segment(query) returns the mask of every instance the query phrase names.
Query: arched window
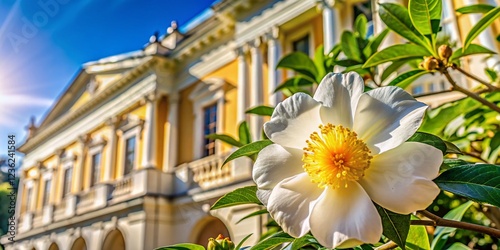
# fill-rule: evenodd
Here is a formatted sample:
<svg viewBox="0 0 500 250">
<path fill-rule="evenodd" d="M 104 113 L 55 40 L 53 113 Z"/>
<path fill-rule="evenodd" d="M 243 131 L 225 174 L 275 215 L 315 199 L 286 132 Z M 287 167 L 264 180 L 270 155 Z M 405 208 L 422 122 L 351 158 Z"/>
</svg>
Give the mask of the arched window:
<svg viewBox="0 0 500 250">
<path fill-rule="evenodd" d="M 195 243 L 201 245 L 206 246 L 209 238 L 215 238 L 220 234 L 221 234 L 225 237 L 229 237 L 229 231 L 224 223 L 219 219 L 215 217 L 209 217 L 207 218 L 206 218 L 201 221 L 199 226 L 195 233 L 196 233 Z"/>
<path fill-rule="evenodd" d="M 125 250 L 125 241 L 122 233 L 118 230 L 111 230 L 113 231 L 109 232 L 105 239 L 103 244 L 102 249 L 111 250 Z"/>
<path fill-rule="evenodd" d="M 71 250 L 87 250 L 87 248 L 85 240 L 81 237 L 77 238 L 79 239 L 76 239 L 71 248 Z"/>
</svg>

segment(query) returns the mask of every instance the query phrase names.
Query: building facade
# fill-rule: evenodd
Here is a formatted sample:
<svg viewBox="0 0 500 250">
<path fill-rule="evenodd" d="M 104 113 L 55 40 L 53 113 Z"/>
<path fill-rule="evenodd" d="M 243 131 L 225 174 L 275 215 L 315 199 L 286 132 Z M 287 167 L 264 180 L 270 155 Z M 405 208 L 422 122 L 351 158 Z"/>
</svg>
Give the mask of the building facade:
<svg viewBox="0 0 500 250">
<path fill-rule="evenodd" d="M 221 233 L 238 242 L 253 232 L 248 244 L 254 243 L 265 230 L 266 216 L 256 216 L 238 223 L 241 218 L 261 208 L 249 205 L 210 211 L 210 206 L 222 195 L 236 188 L 251 185 L 251 161 L 239 159 L 221 167 L 225 157 L 235 149 L 218 141 L 205 139 L 206 134 L 219 133 L 237 136 L 239 122 L 248 120 L 255 140 L 261 132 L 262 118 L 244 114 L 249 107 L 260 105 L 276 105 L 283 97 L 273 91 L 289 73 L 275 68 L 282 55 L 299 50 L 310 55 L 322 43 L 328 52 L 339 41 L 341 32 L 352 27 L 356 13 L 367 4 L 363 1 L 295 0 L 224 0 L 213 5 L 210 16 L 183 33 L 174 22 L 163 37 L 153 37 L 143 50 L 114 56 L 85 64 L 82 69 L 39 125 L 31 124 L 27 141 L 18 149 L 26 154 L 22 165 L 16 214 L 18 219 L 16 242 L 11 242 L 4 236 L 1 240 L 8 250 L 16 250 L 153 249 L 160 246 L 183 242 L 206 244 L 208 238 Z M 452 37 L 459 42 L 464 39 L 467 31 L 478 20 L 477 16 L 459 16 L 447 11 L 446 24 Z M 499 34 L 500 26 L 498 22 L 478 38 L 478 42 L 495 51 L 499 49 L 494 34 Z M 417 94 L 445 89 L 445 85 L 430 79 L 420 79 L 411 91 Z M 443 0 L 446 10 L 454 9 L 475 0 Z M 376 13 L 378 9 L 374 4 L 372 21 L 375 33 L 384 28 Z M 392 33 L 386 40 L 384 46 L 403 41 Z M 472 69 L 478 66 L 470 61 L 463 64 Z M 471 87 L 474 83 L 463 80 L 462 84 Z M 442 96 L 442 101 L 455 96 Z"/>
</svg>

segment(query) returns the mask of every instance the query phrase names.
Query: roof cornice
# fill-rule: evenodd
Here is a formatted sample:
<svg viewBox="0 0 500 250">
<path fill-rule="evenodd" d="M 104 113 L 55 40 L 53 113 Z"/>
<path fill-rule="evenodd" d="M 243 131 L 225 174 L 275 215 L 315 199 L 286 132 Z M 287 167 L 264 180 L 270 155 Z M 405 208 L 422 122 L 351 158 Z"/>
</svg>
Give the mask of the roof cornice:
<svg viewBox="0 0 500 250">
<path fill-rule="evenodd" d="M 52 135 L 75 120 L 94 108 L 107 98 L 113 95 L 117 91 L 131 83 L 150 69 L 159 61 L 157 56 L 152 56 L 152 57 L 140 65 L 130 71 L 117 81 L 97 94 L 92 99 L 75 110 L 67 113 L 51 124 L 48 124 L 43 130 L 39 131 L 31 138 L 18 148 L 18 152 L 27 153 L 33 149 Z"/>
</svg>

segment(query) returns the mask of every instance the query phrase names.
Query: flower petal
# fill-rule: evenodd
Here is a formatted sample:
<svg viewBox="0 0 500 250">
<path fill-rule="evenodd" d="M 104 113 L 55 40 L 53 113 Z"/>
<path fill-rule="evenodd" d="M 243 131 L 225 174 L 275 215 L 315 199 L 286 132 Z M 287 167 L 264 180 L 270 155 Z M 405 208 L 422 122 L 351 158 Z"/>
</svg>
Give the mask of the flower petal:
<svg viewBox="0 0 500 250">
<path fill-rule="evenodd" d="M 397 213 L 406 214 L 428 207 L 439 193 L 439 189 L 435 183 L 430 180 L 438 176 L 439 168 L 443 159 L 441 151 L 429 145 L 416 142 L 406 142 L 400 146 L 376 156 L 372 159 L 371 166 L 365 171 L 365 175 L 359 182 L 369 195 L 372 200 L 383 207 Z"/>
<path fill-rule="evenodd" d="M 382 235 L 382 224 L 381 219 L 376 209 L 369 196 L 357 182 L 351 182 L 347 188 L 342 187 L 337 189 L 327 188 L 314 207 L 312 211 L 310 220 L 311 232 L 321 245 L 330 248 L 337 248 L 335 247 L 346 248 L 353 247 L 362 243 L 377 243 Z"/>
<path fill-rule="evenodd" d="M 277 105 L 274 111 L 270 121 L 264 124 L 264 131 L 270 140 L 283 146 L 301 149 L 306 146 L 306 141 L 312 132 L 316 131 L 321 123 L 320 113 L 319 111 L 321 104 L 305 93 L 297 93 Z"/>
<path fill-rule="evenodd" d="M 354 119 L 354 131 L 358 134 L 359 138 L 363 140 L 374 154 L 386 151 L 398 146 L 412 136 L 420 126 L 427 106 L 423 103 L 417 101 L 405 91 L 397 87 L 391 86 L 374 89 L 361 95 Z"/>
<path fill-rule="evenodd" d="M 302 150 L 291 148 L 285 148 L 277 144 L 273 144 L 266 147 L 259 152 L 257 159 L 253 167 L 253 178 L 259 189 L 271 189 L 284 179 L 304 172 L 302 166 L 303 164 L 301 160 L 303 154 Z"/>
<path fill-rule="evenodd" d="M 354 117 L 354 112 L 358 103 L 359 98 L 363 92 L 364 88 L 364 81 L 356 72 L 350 72 L 346 74 L 338 74 L 330 73 L 324 77 L 314 95 L 314 99 L 321 102 L 324 106 L 321 110 L 321 118 L 324 123 L 330 123 L 336 125 L 342 125 L 352 129 L 352 125 Z"/>
<path fill-rule="evenodd" d="M 269 198 L 267 208 L 270 214 L 274 219 L 282 228 L 284 231 L 294 237 L 300 237 L 307 233 L 310 229 L 309 222 L 310 211 L 314 205 L 324 189 L 319 188 L 316 184 L 312 183 L 310 178 L 306 172 L 284 180 L 277 185 L 273 190 Z"/>
</svg>

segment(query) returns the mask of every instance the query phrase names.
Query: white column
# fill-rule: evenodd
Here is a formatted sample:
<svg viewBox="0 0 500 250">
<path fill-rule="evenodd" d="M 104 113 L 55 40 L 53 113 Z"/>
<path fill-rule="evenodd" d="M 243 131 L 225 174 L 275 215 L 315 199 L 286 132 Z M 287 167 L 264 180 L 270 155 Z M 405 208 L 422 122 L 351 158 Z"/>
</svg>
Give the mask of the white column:
<svg viewBox="0 0 500 250">
<path fill-rule="evenodd" d="M 51 187 L 50 194 L 51 192 L 49 203 L 54 205 L 57 199 L 57 186 L 60 185 L 59 180 L 59 174 L 61 171 L 61 157 L 64 151 L 65 150 L 60 149 L 56 151 L 56 162 L 54 167 L 52 171 L 51 183 Z"/>
<path fill-rule="evenodd" d="M 142 156 L 142 164 L 141 164 L 143 168 L 155 168 L 156 164 L 156 149 L 157 151 L 156 144 L 157 141 L 156 136 L 156 112 L 157 100 L 155 94 L 151 94 L 145 97 L 146 107 L 146 114 L 144 128 L 144 139 L 142 151 L 143 151 Z"/>
<path fill-rule="evenodd" d="M 248 79 L 248 67 L 246 59 L 246 54 L 247 50 L 246 45 L 237 49 L 236 51 L 238 55 L 238 94 L 237 99 L 238 97 L 237 110 L 237 122 L 239 123 L 245 120 L 246 116 L 245 112 L 248 106 L 247 107 L 248 100 L 247 102 Z"/>
<path fill-rule="evenodd" d="M 115 167 L 116 153 L 117 150 L 116 146 L 117 142 L 116 128 L 118 121 L 118 117 L 111 117 L 106 123 L 109 127 L 109 134 L 108 145 L 106 162 L 104 167 L 105 167 L 104 171 L 103 182 L 110 182 L 112 179 Z"/>
<path fill-rule="evenodd" d="M 324 41 L 323 41 L 325 53 L 329 53 L 335 44 L 340 43 L 340 37 L 342 29 L 341 26 L 340 14 L 338 10 L 334 6 L 335 1 L 329 0 L 318 0 L 318 8 L 322 10 L 323 20 L 323 33 Z"/>
<path fill-rule="evenodd" d="M 168 96 L 169 106 L 167 119 L 168 125 L 168 130 L 165 136 L 165 145 L 167 145 L 164 150 L 163 167 L 163 172 L 172 172 L 177 162 L 178 144 L 178 119 L 179 101 L 179 97 L 178 93 L 172 93 Z"/>
<path fill-rule="evenodd" d="M 269 99 L 269 105 L 276 106 L 281 100 L 282 102 L 282 97 L 281 93 L 275 93 L 276 88 L 278 87 L 281 82 L 281 78 L 280 71 L 276 69 L 276 67 L 281 56 L 281 45 L 278 39 L 279 35 L 279 31 L 278 27 L 273 27 L 270 32 L 267 33 L 266 36 L 268 48 L 268 77 Z"/>
<path fill-rule="evenodd" d="M 28 211 L 32 212 L 36 212 L 37 208 L 37 205 L 39 197 L 39 193 L 40 177 L 40 173 L 37 173 L 37 177 L 36 175 L 33 180 L 33 185 L 31 197 L 30 206 L 28 207 L 32 208 Z"/>
<path fill-rule="evenodd" d="M 495 44 L 496 43 L 495 38 L 490 27 L 488 27 L 479 34 L 477 38 L 479 40 L 479 44 L 490 50 L 495 51 L 493 52 L 498 52 L 497 48 Z M 493 55 L 488 58 L 486 62 L 487 66 L 496 70 L 496 71 L 500 71 L 500 66 L 499 59 L 498 55 Z M 481 14 L 469 14 L 471 22 L 471 26 L 476 25 L 481 18 Z M 464 0 L 464 5 L 468 6 L 480 3 L 476 0 Z M 478 73 L 482 75 L 482 72 Z"/>
<path fill-rule="evenodd" d="M 263 83 L 262 60 L 262 53 L 260 48 L 261 42 L 260 37 L 250 43 L 251 65 L 251 91 L 250 106 L 253 107 L 260 105 L 262 105 L 263 93 Z M 254 140 L 261 138 L 261 134 L 263 121 L 262 117 L 257 115 L 252 115 L 250 122 L 251 130 Z"/>
</svg>

